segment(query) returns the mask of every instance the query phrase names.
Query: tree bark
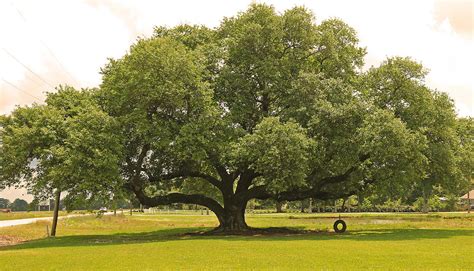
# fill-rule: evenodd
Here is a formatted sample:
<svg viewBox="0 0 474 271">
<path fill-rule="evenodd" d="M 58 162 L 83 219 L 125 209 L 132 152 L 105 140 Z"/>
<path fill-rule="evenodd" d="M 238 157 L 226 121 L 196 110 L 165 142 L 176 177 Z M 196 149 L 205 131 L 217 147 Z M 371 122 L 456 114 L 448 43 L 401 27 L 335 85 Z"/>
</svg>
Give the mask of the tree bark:
<svg viewBox="0 0 474 271">
<path fill-rule="evenodd" d="M 276 212 L 279 213 L 283 213 L 283 203 L 278 201 L 276 203 Z"/>
<path fill-rule="evenodd" d="M 431 190 L 428 183 L 424 183 L 423 185 L 422 192 L 423 201 L 422 212 L 424 213 L 428 213 L 429 211 L 429 199 L 431 195 Z"/>
<path fill-rule="evenodd" d="M 52 237 L 56 236 L 56 231 L 58 219 L 59 209 L 60 197 L 61 191 L 58 189 L 55 193 L 55 204 L 54 209 L 53 220 L 51 230 L 51 235 Z"/>
<path fill-rule="evenodd" d="M 220 205 L 217 201 L 203 195 L 195 194 L 191 194 L 171 193 L 167 195 L 150 197 L 145 194 L 140 188 L 134 191 L 140 202 L 149 206 L 167 205 L 173 203 L 178 203 L 195 204 L 206 207 L 215 213 L 219 222 L 219 226 L 213 231 L 218 232 L 241 232 L 249 229 L 249 228 L 245 220 L 245 211 L 248 199 L 235 197 L 232 193 L 224 193 L 224 207 Z"/>
<path fill-rule="evenodd" d="M 362 205 L 364 200 L 363 197 L 362 193 L 358 193 L 357 196 L 357 210 L 358 212 L 362 212 Z"/>
<path fill-rule="evenodd" d="M 423 199 L 423 203 L 422 210 L 423 213 L 428 213 L 429 211 L 429 202 L 428 197 L 427 199 L 424 195 Z"/>
<path fill-rule="evenodd" d="M 219 222 L 219 226 L 217 227 L 215 231 L 220 232 L 239 232 L 248 230 L 249 228 L 245 220 L 245 207 L 240 207 L 236 204 L 232 204 L 232 205 L 224 207 L 224 211 L 222 215 L 216 214 L 218 218 Z"/>
</svg>

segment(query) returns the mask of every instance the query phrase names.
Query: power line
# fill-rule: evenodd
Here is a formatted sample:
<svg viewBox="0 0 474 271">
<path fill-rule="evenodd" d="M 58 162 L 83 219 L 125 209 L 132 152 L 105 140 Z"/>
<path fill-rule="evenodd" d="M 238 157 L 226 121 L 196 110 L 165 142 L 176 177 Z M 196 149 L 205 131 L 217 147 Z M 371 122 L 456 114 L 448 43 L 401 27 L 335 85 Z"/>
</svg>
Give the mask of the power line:
<svg viewBox="0 0 474 271">
<path fill-rule="evenodd" d="M 53 57 L 59 65 L 61 69 L 62 69 L 64 73 L 68 75 L 70 78 L 71 79 L 79 85 L 78 81 L 67 71 L 61 62 L 56 56 L 50 48 L 40 39 L 40 41 L 45 47 Z"/>
<path fill-rule="evenodd" d="M 36 73 L 26 65 L 23 63 L 17 58 L 7 50 L 4 48 L 2 49 L 12 58 L 18 63 L 21 65 L 31 73 L 33 74 L 46 84 L 52 88 L 54 89 L 54 87 L 48 82 L 38 74 Z"/>
<path fill-rule="evenodd" d="M 43 101 L 39 98 L 18 87 L 12 83 L 8 81 L 3 78 L 0 77 L 1 80 L 7 84 L 20 91 L 34 98 L 40 102 L 41 102 Z"/>
<path fill-rule="evenodd" d="M 74 78 L 76 77 L 72 76 L 64 66 L 57 56 L 54 53 L 51 49 L 44 41 L 44 40 L 39 37 L 38 38 L 41 43 L 48 51 L 53 57 L 58 64 L 62 71 L 70 77 L 70 79 L 71 79 L 78 84 L 78 81 Z M 29 24 L 22 12 L 12 3 L 11 4 L 15 9 L 26 25 L 30 25 Z"/>
<path fill-rule="evenodd" d="M 35 85 L 40 86 L 44 86 L 44 83 L 40 81 L 35 77 L 34 77 L 29 73 L 26 72 L 22 74 L 25 76 L 26 80 L 27 79 L 35 84 Z"/>
</svg>

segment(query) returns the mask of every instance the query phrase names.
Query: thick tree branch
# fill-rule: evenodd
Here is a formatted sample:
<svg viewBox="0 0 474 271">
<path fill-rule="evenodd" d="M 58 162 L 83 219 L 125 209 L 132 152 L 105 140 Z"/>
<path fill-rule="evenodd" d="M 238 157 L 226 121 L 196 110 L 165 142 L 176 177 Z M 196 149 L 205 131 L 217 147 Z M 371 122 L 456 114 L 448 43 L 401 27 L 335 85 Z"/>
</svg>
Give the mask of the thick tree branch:
<svg viewBox="0 0 474 271">
<path fill-rule="evenodd" d="M 154 182 L 158 182 L 164 180 L 169 180 L 177 178 L 183 178 L 192 177 L 201 178 L 207 181 L 219 189 L 222 190 L 222 182 L 220 181 L 216 178 L 210 175 L 199 172 L 184 170 L 180 171 L 179 171 L 155 177 L 156 176 L 149 176 L 149 181 Z"/>
<path fill-rule="evenodd" d="M 305 190 L 286 191 L 274 194 L 268 192 L 265 186 L 256 186 L 247 191 L 244 196 L 243 194 L 240 200 L 249 200 L 253 198 L 258 199 L 273 199 L 277 201 L 291 201 L 302 200 L 310 198 L 315 198 L 323 200 L 330 199 L 335 199 L 350 196 L 355 194 L 359 191 L 355 190 L 352 190 L 348 192 L 340 193 L 336 192 L 322 191 L 316 188 L 309 189 Z"/>
<path fill-rule="evenodd" d="M 244 170 L 240 175 L 239 181 L 237 185 L 236 192 L 236 194 L 242 193 L 248 190 L 248 188 L 252 185 L 252 181 L 257 177 L 260 176 L 260 175 L 252 170 Z"/>
<path fill-rule="evenodd" d="M 131 166 L 133 167 L 133 172 L 132 179 L 135 183 L 136 182 L 140 179 L 140 175 L 142 171 L 143 166 L 143 162 L 146 156 L 146 155 L 150 148 L 150 144 L 146 143 L 148 144 L 144 144 L 138 156 L 135 166 Z"/>
<path fill-rule="evenodd" d="M 246 191 L 243 191 L 237 195 L 240 200 L 249 200 L 253 198 L 260 199 L 267 199 L 271 198 L 280 201 L 290 201 L 301 200 L 309 198 L 328 199 L 332 199 L 350 196 L 357 193 L 357 189 L 342 193 L 337 192 L 323 191 L 323 188 L 328 185 L 341 183 L 347 181 L 351 174 L 357 170 L 358 165 L 354 165 L 343 174 L 340 175 L 327 177 L 320 180 L 317 185 L 309 189 L 303 190 L 286 191 L 274 194 L 268 192 L 265 185 L 256 186 Z M 359 162 L 363 162 L 371 157 L 367 154 L 359 155 Z"/>
<path fill-rule="evenodd" d="M 180 193 L 172 193 L 162 196 L 156 196 L 152 197 L 148 196 L 144 193 L 142 189 L 136 188 L 133 191 L 141 203 L 150 207 L 162 205 L 166 205 L 174 203 L 196 204 L 207 207 L 212 211 L 218 216 L 222 216 L 224 214 L 224 210 L 222 206 L 215 200 L 202 195 L 197 194 L 193 194 L 189 195 Z"/>
<path fill-rule="evenodd" d="M 222 165 L 219 161 L 218 155 L 216 153 L 212 153 L 208 151 L 206 151 L 207 154 L 209 158 L 211 164 L 215 169 L 223 181 L 231 177 L 229 173 L 227 171 L 224 165 Z"/>
</svg>

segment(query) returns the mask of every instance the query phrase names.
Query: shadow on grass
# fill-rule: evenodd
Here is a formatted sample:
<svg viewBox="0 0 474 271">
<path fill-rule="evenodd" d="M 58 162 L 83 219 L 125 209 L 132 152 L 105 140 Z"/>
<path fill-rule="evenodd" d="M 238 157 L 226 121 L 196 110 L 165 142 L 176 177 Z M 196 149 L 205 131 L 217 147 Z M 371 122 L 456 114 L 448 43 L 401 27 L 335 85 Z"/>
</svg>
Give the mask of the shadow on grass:
<svg viewBox="0 0 474 271">
<path fill-rule="evenodd" d="M 332 232 L 309 232 L 298 234 L 280 235 L 228 236 L 221 236 L 186 234 L 192 231 L 203 231 L 210 230 L 210 228 L 177 228 L 173 229 L 166 229 L 150 232 L 128 233 L 121 233 L 105 235 L 76 235 L 42 239 L 31 241 L 11 246 L 0 247 L 0 251 L 40 248 L 63 247 L 92 246 L 100 246 L 144 243 L 165 242 L 169 241 L 204 240 L 248 241 L 299 241 L 297 240 L 326 241 L 347 240 L 354 241 L 374 241 L 387 242 L 426 239 L 443 239 L 461 236 L 474 236 L 474 230 L 460 229 L 391 229 L 369 230 L 350 231 L 343 234 L 336 234 Z"/>
</svg>

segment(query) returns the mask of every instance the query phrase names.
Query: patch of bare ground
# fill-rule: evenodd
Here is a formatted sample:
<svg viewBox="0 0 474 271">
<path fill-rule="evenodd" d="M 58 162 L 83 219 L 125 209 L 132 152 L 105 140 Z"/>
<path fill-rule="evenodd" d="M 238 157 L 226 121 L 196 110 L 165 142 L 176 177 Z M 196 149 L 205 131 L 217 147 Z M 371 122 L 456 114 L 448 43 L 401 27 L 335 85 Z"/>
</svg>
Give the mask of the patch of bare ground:
<svg viewBox="0 0 474 271">
<path fill-rule="evenodd" d="M 0 236 L 0 247 L 4 246 L 8 246 L 18 244 L 24 241 L 23 240 L 23 239 L 16 237 L 1 235 Z"/>
<path fill-rule="evenodd" d="M 308 230 L 294 229 L 279 227 L 271 227 L 269 228 L 251 228 L 244 230 L 239 230 L 237 231 L 216 229 L 209 231 L 203 231 L 180 234 L 180 236 L 184 237 L 197 236 L 284 236 L 307 235 L 335 234 L 337 233 L 327 231 L 315 230 Z"/>
</svg>

